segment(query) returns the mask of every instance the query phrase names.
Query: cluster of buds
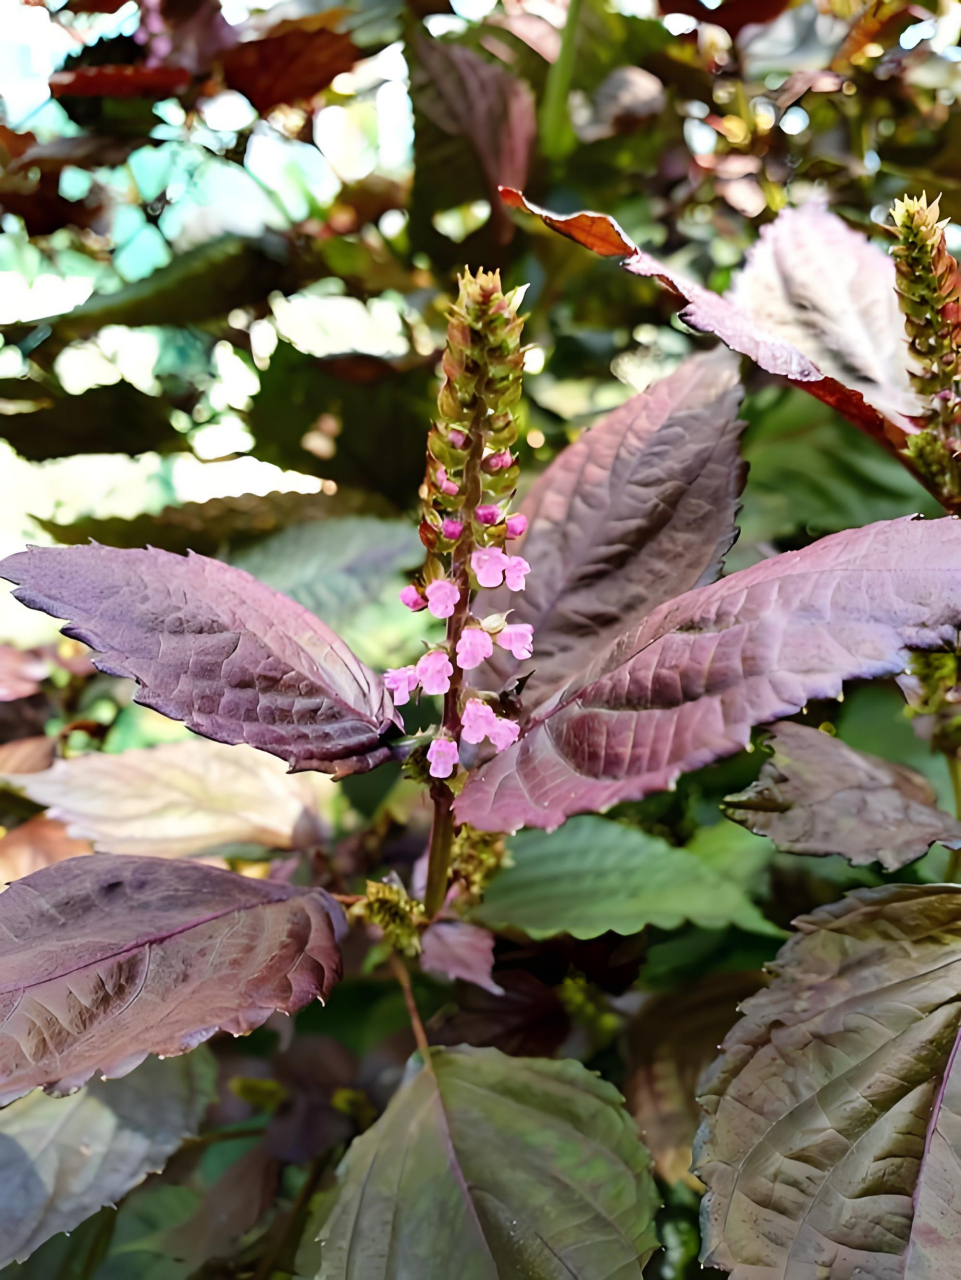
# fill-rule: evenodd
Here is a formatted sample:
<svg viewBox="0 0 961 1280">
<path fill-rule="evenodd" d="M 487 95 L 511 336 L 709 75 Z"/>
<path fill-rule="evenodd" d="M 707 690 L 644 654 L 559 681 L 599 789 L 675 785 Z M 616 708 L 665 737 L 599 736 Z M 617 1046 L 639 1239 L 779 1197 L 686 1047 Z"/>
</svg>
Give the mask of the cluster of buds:
<svg viewBox="0 0 961 1280">
<path fill-rule="evenodd" d="M 898 683 L 906 697 L 908 715 L 915 720 L 915 728 L 918 735 L 929 740 L 933 749 L 953 756 L 961 750 L 961 655 L 953 651 L 939 652 L 918 651 L 913 653 L 907 670 L 898 677 Z"/>
<path fill-rule="evenodd" d="M 520 289 L 503 294 L 499 273 L 467 272 L 459 279 L 459 295 L 450 315 L 437 420 L 430 429 L 420 534 L 428 554 L 419 582 L 404 588 L 400 598 L 411 610 L 426 609 L 448 623 L 445 643 L 426 652 L 416 665 L 387 671 L 385 681 L 397 705 L 404 705 L 417 690 L 445 697 L 443 725 L 427 752 L 432 778 L 449 778 L 458 769 L 460 741 L 478 745 L 487 739 L 498 751 L 507 748 L 519 735 L 518 723 L 495 712 L 493 695 L 470 689 L 464 675 L 481 667 L 499 646 L 521 660 L 532 655 L 532 627 L 509 622 L 509 612 L 477 617 L 471 613 L 472 592 L 504 586 L 509 591 L 523 591 L 530 566 L 522 556 L 508 552 L 508 544 L 526 533 L 526 516 L 509 512 L 519 471 L 512 449 L 518 435 L 513 411 L 520 397 L 524 351 L 521 345 Z"/>
<path fill-rule="evenodd" d="M 450 879 L 459 889 L 455 904 L 458 910 L 465 910 L 478 904 L 483 898 L 488 882 L 500 868 L 512 865 L 503 837 L 499 835 L 480 831 L 464 824 L 454 838 L 450 867 Z"/>
<path fill-rule="evenodd" d="M 928 202 L 925 194 L 895 201 L 891 212 L 898 240 L 891 250 L 896 263 L 896 287 L 914 367 L 910 374 L 911 385 L 923 397 L 924 409 L 919 421 L 922 431 L 908 440 L 908 451 L 922 471 L 942 487 L 956 494 L 959 477 L 956 456 L 961 450 L 958 434 L 961 415 L 961 278 L 955 258 L 947 251 L 944 230 L 949 220 L 939 221 L 939 201 Z"/>
<path fill-rule="evenodd" d="M 414 956 L 421 951 L 420 930 L 427 923 L 422 903 L 410 897 L 400 880 L 392 876 L 382 882 L 367 881 L 365 897 L 349 908 L 348 917 L 352 923 L 361 921 L 378 929 L 387 947 L 403 955 Z"/>
</svg>

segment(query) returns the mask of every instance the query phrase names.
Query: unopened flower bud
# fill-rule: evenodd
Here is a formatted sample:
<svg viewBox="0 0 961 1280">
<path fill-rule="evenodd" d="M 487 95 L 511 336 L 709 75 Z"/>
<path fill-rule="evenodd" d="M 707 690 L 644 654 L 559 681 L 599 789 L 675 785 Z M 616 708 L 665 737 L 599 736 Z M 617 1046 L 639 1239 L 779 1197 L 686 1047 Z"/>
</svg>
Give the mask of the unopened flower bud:
<svg viewBox="0 0 961 1280">
<path fill-rule="evenodd" d="M 504 449 L 485 458 L 482 463 L 483 469 L 489 473 L 494 473 L 505 470 L 511 467 L 513 463 L 513 457 L 509 449 Z"/>
<path fill-rule="evenodd" d="M 418 588 L 412 584 L 403 588 L 399 594 L 401 600 L 404 605 L 413 612 L 417 612 L 427 608 L 427 602 Z"/>
<path fill-rule="evenodd" d="M 501 518 L 501 513 L 499 508 L 493 505 L 480 505 L 475 508 L 474 514 L 477 521 L 482 525 L 491 526 L 497 524 Z"/>
<path fill-rule="evenodd" d="M 463 531 L 463 523 L 457 519 L 448 518 L 443 520 L 441 528 L 442 536 L 449 541 L 457 541 L 460 537 Z"/>
<path fill-rule="evenodd" d="M 526 515 L 519 513 L 508 517 L 506 524 L 506 530 L 508 539 L 515 539 L 521 537 L 526 531 L 528 524 L 528 520 Z"/>
</svg>

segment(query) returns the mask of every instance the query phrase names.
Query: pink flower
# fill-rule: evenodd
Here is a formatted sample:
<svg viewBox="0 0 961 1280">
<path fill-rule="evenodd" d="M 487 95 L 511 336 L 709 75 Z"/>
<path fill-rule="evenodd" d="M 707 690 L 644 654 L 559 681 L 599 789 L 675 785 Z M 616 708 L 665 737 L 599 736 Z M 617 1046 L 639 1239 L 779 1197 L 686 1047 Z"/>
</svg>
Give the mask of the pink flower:
<svg viewBox="0 0 961 1280">
<path fill-rule="evenodd" d="M 510 539 L 520 538 L 527 530 L 528 520 L 525 514 L 515 514 L 508 518 L 506 523 L 507 537 Z"/>
<path fill-rule="evenodd" d="M 509 559 L 500 548 L 480 548 L 471 553 L 471 567 L 481 587 L 492 588 L 501 585 Z"/>
<path fill-rule="evenodd" d="M 401 590 L 400 595 L 400 599 L 405 606 L 412 611 L 420 611 L 427 607 L 427 604 L 418 588 L 413 585 L 408 585 Z"/>
<path fill-rule="evenodd" d="M 525 579 L 530 570 L 530 565 L 523 557 L 517 556 L 506 557 L 506 563 L 504 567 L 504 573 L 505 581 L 509 589 L 513 591 L 520 591 L 525 589 Z"/>
<path fill-rule="evenodd" d="M 495 716 L 493 725 L 489 728 L 487 736 L 498 751 L 505 750 L 516 741 L 519 735 L 519 725 L 514 721 L 504 718 L 499 718 Z"/>
<path fill-rule="evenodd" d="M 414 666 L 408 666 L 397 669 L 389 669 L 384 676 L 384 684 L 393 695 L 393 700 L 396 706 L 402 706 L 409 702 L 411 693 L 415 690 L 418 684 L 418 678 Z"/>
<path fill-rule="evenodd" d="M 496 636 L 496 641 L 499 646 L 510 651 L 514 658 L 521 660 L 532 657 L 532 648 L 533 626 L 529 624 L 512 624 L 504 627 Z"/>
<path fill-rule="evenodd" d="M 480 699 L 469 699 L 462 714 L 462 738 L 470 743 L 479 744 L 486 736 L 498 750 L 504 750 L 519 737 L 519 726 L 513 721 L 497 717 L 492 708 Z"/>
<path fill-rule="evenodd" d="M 443 779 L 450 776 L 458 764 L 458 748 L 454 742 L 445 738 L 437 738 L 432 741 L 427 752 L 427 757 L 430 763 L 430 777 Z"/>
<path fill-rule="evenodd" d="M 438 649 L 427 652 L 416 664 L 416 676 L 425 693 L 441 695 L 447 693 L 450 687 L 450 678 L 453 673 L 453 667 L 445 650 Z"/>
<path fill-rule="evenodd" d="M 442 492 L 449 496 L 453 496 L 459 493 L 459 489 L 456 483 L 449 478 L 446 469 L 442 466 L 438 466 L 436 470 L 436 481 Z"/>
<path fill-rule="evenodd" d="M 467 701 L 462 716 L 462 738 L 471 744 L 478 744 L 482 742 L 496 722 L 497 718 L 491 707 L 480 699 L 472 698 Z"/>
<path fill-rule="evenodd" d="M 459 520 L 448 518 L 443 521 L 441 529 L 442 535 L 445 539 L 452 541 L 459 539 L 463 530 L 463 523 Z"/>
<path fill-rule="evenodd" d="M 490 526 L 498 523 L 501 517 L 500 509 L 496 506 L 492 505 L 480 505 L 475 508 L 475 517 L 478 522 L 483 525 Z"/>
<path fill-rule="evenodd" d="M 508 469 L 513 463 L 513 457 L 509 448 L 490 455 L 483 460 L 482 466 L 485 471 L 489 473 L 495 473 L 499 471 Z"/>
<path fill-rule="evenodd" d="M 470 670 L 477 667 L 486 659 L 490 657 L 493 651 L 493 643 L 490 635 L 482 629 L 477 627 L 471 627 L 464 630 L 458 641 L 456 651 L 457 663 L 462 670 Z"/>
<path fill-rule="evenodd" d="M 453 614 L 460 596 L 460 588 L 455 584 L 445 579 L 437 579 L 428 584 L 426 591 L 427 603 L 430 611 L 436 618 L 448 618 Z"/>
<path fill-rule="evenodd" d="M 448 437 L 448 441 L 455 449 L 462 450 L 468 442 L 468 435 L 459 429 L 454 428 L 450 430 Z"/>
</svg>

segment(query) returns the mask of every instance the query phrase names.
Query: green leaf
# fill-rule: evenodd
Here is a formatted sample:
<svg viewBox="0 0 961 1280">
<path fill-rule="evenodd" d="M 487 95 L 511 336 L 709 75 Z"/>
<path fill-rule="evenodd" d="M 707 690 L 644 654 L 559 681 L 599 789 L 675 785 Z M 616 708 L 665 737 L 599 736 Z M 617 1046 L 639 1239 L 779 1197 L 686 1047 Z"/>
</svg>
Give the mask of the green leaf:
<svg viewBox="0 0 961 1280">
<path fill-rule="evenodd" d="M 66 1097 L 52 1098 L 38 1089 L 0 1111 L 0 1266 L 26 1257 L 55 1234 L 71 1230 L 105 1204 L 112 1204 L 165 1162 L 187 1137 L 195 1134 L 214 1093 L 217 1066 L 208 1049 L 202 1048 L 182 1057 L 166 1059 L 151 1058 L 129 1075 L 109 1081 L 99 1080 Z"/>
<path fill-rule="evenodd" d="M 153 547 L 181 554 L 190 550 L 214 557 L 226 546 L 236 547 L 275 533 L 288 526 L 364 512 L 391 515 L 391 505 L 374 495 L 343 488 L 333 495 L 292 492 L 273 492 L 266 495 L 247 494 L 214 498 L 202 503 L 189 502 L 179 506 L 168 506 L 156 514 L 143 513 L 130 519 L 119 517 L 96 518 L 88 516 L 67 525 L 34 517 L 36 523 L 62 545 L 77 545 L 92 541 L 119 548 Z"/>
<path fill-rule="evenodd" d="M 163 399 L 146 394 L 126 381 L 92 388 L 78 395 L 66 395 L 56 384 L 32 381 L 26 378 L 0 379 L 0 401 L 13 402 L 21 411 L 0 414 L 0 435 L 27 461 L 43 461 L 77 454 L 118 453 L 136 456 L 149 451 L 168 452 L 187 448 L 186 442 L 171 425 L 168 408 Z"/>
<path fill-rule="evenodd" d="M 658 1202 L 647 1155 L 615 1089 L 576 1062 L 510 1058 L 494 1049 L 433 1049 L 429 1066 L 417 1069 L 412 1058 L 407 1077 L 378 1123 L 352 1145 L 340 1169 L 339 1192 L 321 1229 L 319 1269 L 301 1273 L 317 1280 L 535 1280 L 633 1280 L 657 1245 L 652 1221 Z M 297 1262 L 311 1262 L 309 1236 Z"/>
<path fill-rule="evenodd" d="M 411 613 L 398 599 L 405 580 L 401 571 L 417 566 L 425 554 L 415 526 L 410 522 L 355 516 L 304 525 L 293 526 L 231 557 L 231 562 L 311 610 L 342 637 L 354 652 L 373 665 L 394 665 L 394 658 L 419 656 L 419 641 L 430 624 L 429 615 Z"/>
<path fill-rule="evenodd" d="M 781 931 L 768 922 L 736 881 L 719 872 L 702 854 L 671 846 L 654 835 L 594 816 L 573 817 L 552 834 L 526 830 L 507 842 L 514 865 L 501 870 L 489 886 L 484 902 L 472 917 L 492 928 L 517 928 L 537 939 L 565 932 L 582 939 L 597 937 L 609 930 L 629 936 L 648 925 L 672 930 L 687 920 L 711 930 L 733 924 L 755 933 L 779 935 Z"/>
</svg>

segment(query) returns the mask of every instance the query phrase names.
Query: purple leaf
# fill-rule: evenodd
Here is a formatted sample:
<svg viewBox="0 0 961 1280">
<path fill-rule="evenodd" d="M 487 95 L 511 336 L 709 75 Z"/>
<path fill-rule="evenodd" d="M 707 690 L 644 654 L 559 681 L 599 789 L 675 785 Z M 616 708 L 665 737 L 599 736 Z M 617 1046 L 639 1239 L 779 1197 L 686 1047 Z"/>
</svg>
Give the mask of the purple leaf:
<svg viewBox="0 0 961 1280">
<path fill-rule="evenodd" d="M 742 424 L 736 417 L 741 394 L 735 358 L 721 348 L 686 361 L 677 371 L 614 411 L 563 452 L 536 481 L 520 510 L 528 517 L 528 531 L 516 548 L 535 568 L 522 595 L 503 588 L 481 593 L 474 610 L 480 615 L 512 611 L 509 621 L 535 626 L 534 659 L 519 664 L 499 647 L 477 684 L 501 689 L 513 675 L 534 671 L 524 690 L 525 707 L 534 708 L 630 624 L 670 598 L 717 576 L 722 558 L 736 537 L 734 520 L 746 470 L 738 455 Z"/>
<path fill-rule="evenodd" d="M 160 859 L 95 854 L 62 862 L 21 879 L 0 895 L 0 1104 L 39 1086 L 62 1092 L 77 1087 L 98 1071 L 112 1076 L 125 1074 L 151 1053 L 169 1056 L 185 1052 L 221 1029 L 241 1035 L 261 1025 L 275 1008 L 291 1014 L 315 998 L 324 999 L 341 974 L 339 935 L 343 927 L 342 909 L 321 890 L 302 890 L 272 882 L 256 881 L 214 868 Z"/>
<path fill-rule="evenodd" d="M 382 736 L 401 722 L 379 677 L 356 658 L 346 645 L 309 611 L 240 570 L 196 554 L 183 557 L 159 550 L 122 550 L 94 545 L 63 548 L 31 548 L 0 561 L 0 575 L 19 585 L 13 594 L 24 604 L 71 621 L 62 631 L 96 649 L 95 666 L 109 674 L 135 678 L 141 686 L 135 700 L 185 724 L 200 734 L 224 743 L 245 743 L 283 758 L 293 770 L 316 769 L 341 775 L 373 768 L 390 756 Z"/>
<path fill-rule="evenodd" d="M 905 667 L 908 648 L 935 649 L 954 643 L 961 618 L 961 524 L 951 518 L 929 521 L 905 518 L 832 535 L 801 551 L 783 554 L 669 601 L 626 632 L 530 717 L 517 742 L 473 774 L 454 805 L 458 820 L 485 830 L 514 830 L 523 825 L 554 829 L 571 813 L 604 808 L 672 786 L 681 773 L 704 766 L 749 744 L 751 727 L 797 713 L 811 698 L 839 696 L 845 680 L 895 674 Z"/>
<path fill-rule="evenodd" d="M 892 885 L 857 892 L 796 921 L 799 933 L 781 949 L 772 986 L 749 999 L 702 1085 L 701 1103 L 706 1115 L 695 1145 L 695 1172 L 710 1188 L 701 1208 L 706 1265 L 723 1267 L 738 1280 L 778 1280 L 822 1276 L 829 1280 L 947 1280 L 958 1275 L 961 1227 L 957 1188 L 961 1165 L 961 1097 L 957 1045 L 961 983 L 961 889 L 953 885 Z"/>
<path fill-rule="evenodd" d="M 807 726 L 786 721 L 772 729 L 773 757 L 764 764 L 758 781 L 743 792 L 727 797 L 723 805 L 727 816 L 757 834 L 769 836 L 779 849 L 798 854 L 838 854 L 857 866 L 880 861 L 886 870 L 894 870 L 922 856 L 936 840 L 953 848 L 961 847 L 961 823 L 937 807 L 935 790 L 921 774 L 905 766 L 854 750 L 838 739 Z"/>
<path fill-rule="evenodd" d="M 888 448 L 903 445 L 905 435 L 918 429 L 906 417 L 918 410 L 907 376 L 908 355 L 894 286 L 895 266 L 886 254 L 817 203 L 782 212 L 772 226 L 763 229 L 743 272 L 723 298 L 638 249 L 612 218 L 587 212 L 561 218 L 526 202 L 520 192 L 505 188 L 501 195 L 509 207 L 526 210 L 563 235 L 601 255 L 622 258 L 626 271 L 655 279 L 684 302 L 680 317 L 694 328 L 717 335 L 734 350 L 753 359 L 763 370 L 789 379 L 834 408 Z"/>
<path fill-rule="evenodd" d="M 426 971 L 452 980 L 461 979 L 471 982 L 499 996 L 504 994 L 503 988 L 494 981 L 491 973 L 494 959 L 494 935 L 486 929 L 457 919 L 437 920 L 424 933 L 422 939 L 421 967 Z"/>
</svg>

